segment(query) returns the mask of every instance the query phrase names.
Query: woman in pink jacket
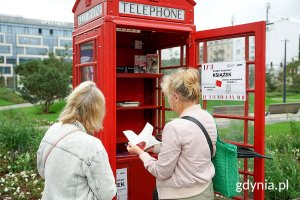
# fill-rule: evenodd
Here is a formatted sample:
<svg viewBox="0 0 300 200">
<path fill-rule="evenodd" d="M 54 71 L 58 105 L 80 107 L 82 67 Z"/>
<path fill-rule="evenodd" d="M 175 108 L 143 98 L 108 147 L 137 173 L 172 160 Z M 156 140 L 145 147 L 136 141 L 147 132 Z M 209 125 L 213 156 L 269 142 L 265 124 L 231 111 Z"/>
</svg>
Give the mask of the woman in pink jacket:
<svg viewBox="0 0 300 200">
<path fill-rule="evenodd" d="M 158 146 L 154 146 L 154 152 L 158 153 L 158 160 L 152 157 L 136 145 L 129 143 L 127 148 L 129 153 L 138 155 L 143 162 L 145 167 L 152 175 L 156 177 L 156 182 L 159 199 L 169 199 L 200 200 L 210 200 L 214 199 L 213 185 L 212 181 L 215 171 L 211 158 L 211 152 L 204 134 L 200 128 L 194 122 L 181 118 L 177 118 L 166 124 L 163 130 L 162 137 L 162 143 Z M 181 69 L 170 75 L 165 76 L 161 84 L 162 90 L 170 105 L 171 109 L 177 113 L 181 117 L 186 116 L 190 116 L 201 122 L 207 131 L 213 143 L 213 152 L 215 152 L 215 145 L 217 137 L 217 131 L 215 122 L 212 116 L 204 110 L 202 110 L 199 104 L 200 95 L 199 74 L 196 69 L 188 68 L 190 69 Z"/>
</svg>

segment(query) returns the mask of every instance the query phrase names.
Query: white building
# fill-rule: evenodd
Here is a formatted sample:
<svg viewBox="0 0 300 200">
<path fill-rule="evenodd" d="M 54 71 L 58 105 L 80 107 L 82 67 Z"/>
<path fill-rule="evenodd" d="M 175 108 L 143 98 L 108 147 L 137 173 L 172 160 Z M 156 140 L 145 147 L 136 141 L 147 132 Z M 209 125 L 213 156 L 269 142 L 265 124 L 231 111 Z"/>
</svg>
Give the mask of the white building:
<svg viewBox="0 0 300 200">
<path fill-rule="evenodd" d="M 299 24 L 292 22 L 287 19 L 282 19 L 271 24 L 267 26 L 266 40 L 266 63 L 268 68 L 273 64 L 274 69 L 280 69 L 280 63 L 284 64 L 284 47 L 285 43 L 284 40 L 288 40 L 286 47 L 286 60 L 287 64 L 293 60 L 299 60 Z"/>
</svg>

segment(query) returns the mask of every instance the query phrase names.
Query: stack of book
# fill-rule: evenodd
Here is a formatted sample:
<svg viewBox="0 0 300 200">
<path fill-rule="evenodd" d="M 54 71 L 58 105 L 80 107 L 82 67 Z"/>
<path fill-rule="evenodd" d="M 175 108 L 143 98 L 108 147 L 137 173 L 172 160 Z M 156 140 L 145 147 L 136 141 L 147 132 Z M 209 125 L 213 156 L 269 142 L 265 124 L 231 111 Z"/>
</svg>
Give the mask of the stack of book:
<svg viewBox="0 0 300 200">
<path fill-rule="evenodd" d="M 136 107 L 140 105 L 140 102 L 138 101 L 124 101 L 120 102 L 117 102 L 117 106 L 126 107 Z"/>
</svg>

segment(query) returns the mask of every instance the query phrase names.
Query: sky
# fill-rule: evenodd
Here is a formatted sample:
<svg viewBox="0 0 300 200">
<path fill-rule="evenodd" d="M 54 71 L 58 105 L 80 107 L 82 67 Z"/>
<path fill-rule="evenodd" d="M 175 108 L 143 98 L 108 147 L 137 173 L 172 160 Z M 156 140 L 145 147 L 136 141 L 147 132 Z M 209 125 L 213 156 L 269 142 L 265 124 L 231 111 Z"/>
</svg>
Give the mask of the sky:
<svg viewBox="0 0 300 200">
<path fill-rule="evenodd" d="M 194 0 L 197 4 L 195 8 L 195 22 L 197 30 L 204 30 L 228 26 L 232 26 L 232 20 L 234 25 L 248 23 L 257 21 L 266 20 L 266 2 L 270 2 L 271 7 L 269 11 L 269 19 L 271 22 L 279 20 L 282 18 L 288 18 L 292 21 L 300 24 L 300 14 L 299 10 L 300 6 L 300 0 Z M 2 1 L 0 8 L 0 14 L 22 16 L 26 18 L 40 19 L 67 22 L 73 22 L 73 15 L 72 10 L 75 0 L 11 0 L 7 1 Z"/>
</svg>

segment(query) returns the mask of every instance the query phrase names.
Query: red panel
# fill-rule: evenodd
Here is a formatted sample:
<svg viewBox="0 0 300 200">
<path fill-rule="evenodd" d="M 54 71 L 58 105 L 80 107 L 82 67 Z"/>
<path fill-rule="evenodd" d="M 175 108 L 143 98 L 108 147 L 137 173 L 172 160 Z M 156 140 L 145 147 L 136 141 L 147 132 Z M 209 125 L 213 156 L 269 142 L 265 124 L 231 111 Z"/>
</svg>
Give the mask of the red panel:
<svg viewBox="0 0 300 200">
<path fill-rule="evenodd" d="M 132 175 L 128 175 L 128 200 L 152 200 L 152 193 L 154 189 L 155 185 L 155 179 L 145 168 L 139 158 L 135 157 L 131 158 L 118 159 L 117 169 L 123 168 L 127 168 L 127 173 Z"/>
</svg>

